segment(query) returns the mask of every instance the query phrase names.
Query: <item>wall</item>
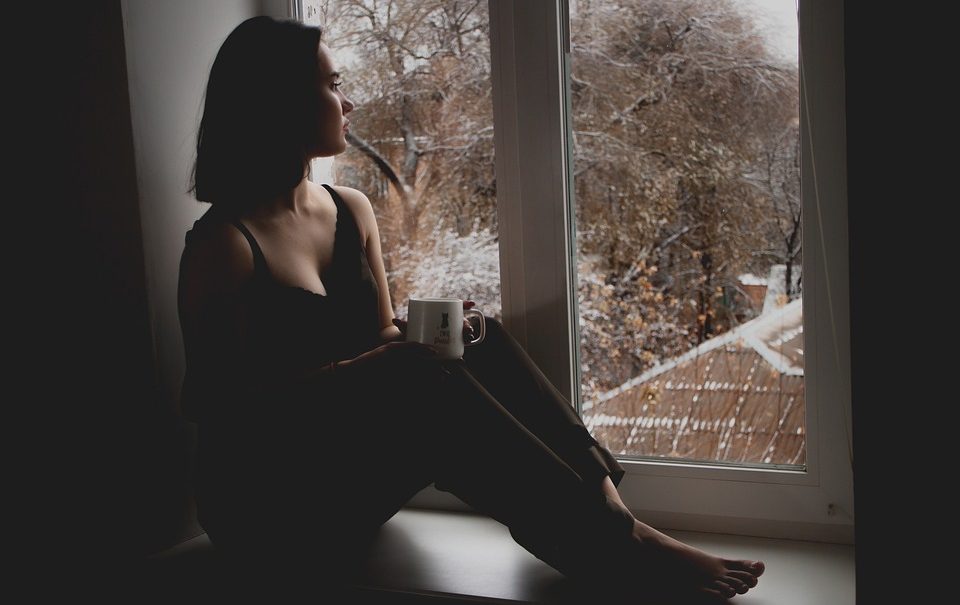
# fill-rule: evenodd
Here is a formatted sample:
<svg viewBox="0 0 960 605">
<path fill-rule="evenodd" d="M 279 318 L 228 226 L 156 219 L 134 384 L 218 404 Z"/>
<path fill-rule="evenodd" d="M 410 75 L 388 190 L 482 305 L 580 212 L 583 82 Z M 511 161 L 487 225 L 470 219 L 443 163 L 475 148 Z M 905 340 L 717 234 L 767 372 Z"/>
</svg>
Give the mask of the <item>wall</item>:
<svg viewBox="0 0 960 605">
<path fill-rule="evenodd" d="M 23 332 L 26 392 L 19 397 L 38 419 L 25 459 L 43 469 L 26 473 L 33 482 L 18 501 L 42 516 L 32 539 L 41 555 L 74 561 L 124 558 L 165 548 L 198 531 L 190 501 L 194 427 L 177 416 L 176 407 L 184 363 L 176 307 L 177 270 L 185 232 L 206 208 L 187 193 L 205 81 L 218 47 L 234 25 L 263 11 L 256 0 L 204 2 L 184 1 L 115 0 L 60 5 L 53 17 L 38 21 L 36 13 L 13 19 L 26 34 L 17 61 L 27 75 L 22 86 L 11 85 L 14 98 L 27 98 L 35 115 L 17 113 L 14 122 L 28 134 L 16 157 L 35 172 L 14 173 L 28 196 L 16 195 L 31 214 L 30 222 L 10 221 L 8 231 L 22 240 L 11 264 L 26 267 L 24 285 L 31 286 L 28 314 L 14 316 L 17 335 Z M 285 2 L 272 1 L 262 5 L 272 11 Z"/>
<path fill-rule="evenodd" d="M 956 112 L 956 96 L 946 90 L 955 78 L 956 36 L 929 34 L 930 13 L 902 6 L 892 10 L 849 0 L 844 3 L 845 69 L 851 305 L 851 368 L 856 515 L 857 603 L 921 603 L 942 601 L 952 591 L 953 557 L 924 557 L 923 581 L 904 584 L 889 581 L 890 562 L 910 553 L 936 553 L 952 538 L 957 500 L 946 496 L 955 482 L 956 427 L 950 419 L 956 401 L 955 302 L 943 287 L 931 288 L 917 285 L 953 283 L 956 275 L 956 221 L 948 218 L 948 208 L 956 205 L 956 157 L 951 128 Z"/>
</svg>

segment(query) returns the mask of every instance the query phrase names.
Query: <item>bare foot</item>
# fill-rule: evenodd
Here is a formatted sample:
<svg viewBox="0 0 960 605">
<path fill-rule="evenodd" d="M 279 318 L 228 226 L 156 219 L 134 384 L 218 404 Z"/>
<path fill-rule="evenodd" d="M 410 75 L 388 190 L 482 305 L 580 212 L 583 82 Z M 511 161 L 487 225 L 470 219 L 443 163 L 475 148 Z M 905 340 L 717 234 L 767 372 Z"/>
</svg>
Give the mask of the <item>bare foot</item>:
<svg viewBox="0 0 960 605">
<path fill-rule="evenodd" d="M 607 476 L 601 485 L 608 506 L 622 517 L 633 521 L 632 536 L 625 548 L 626 552 L 636 554 L 644 565 L 650 566 L 651 571 L 668 581 L 673 580 L 680 586 L 685 586 L 704 595 L 727 598 L 746 593 L 751 588 L 757 585 L 758 578 L 766 568 L 761 561 L 735 560 L 716 557 L 672 538 L 637 520 L 627 508 L 611 480 Z M 628 554 L 627 559 L 633 558 Z"/>
<path fill-rule="evenodd" d="M 730 598 L 746 592 L 757 585 L 759 576 L 764 572 L 765 566 L 761 561 L 727 559 L 714 556 L 670 537 L 635 519 L 633 531 L 633 543 L 628 552 L 632 551 L 644 573 L 656 578 L 666 593 L 692 591 L 708 596 Z M 672 590 L 673 586 L 681 588 L 677 591 Z"/>
<path fill-rule="evenodd" d="M 655 598 L 657 602 L 684 603 L 724 600 L 747 592 L 756 585 L 765 568 L 762 562 L 717 557 L 672 538 L 636 519 L 620 499 L 611 483 L 609 493 L 605 494 L 606 508 L 599 524 L 573 524 L 558 532 L 546 521 L 539 527 L 532 524 L 514 525 L 510 530 L 515 540 L 536 556 L 574 581 L 575 590 L 585 589 L 587 598 L 595 600 L 597 591 L 603 593 L 605 602 L 636 604 L 638 599 Z"/>
</svg>

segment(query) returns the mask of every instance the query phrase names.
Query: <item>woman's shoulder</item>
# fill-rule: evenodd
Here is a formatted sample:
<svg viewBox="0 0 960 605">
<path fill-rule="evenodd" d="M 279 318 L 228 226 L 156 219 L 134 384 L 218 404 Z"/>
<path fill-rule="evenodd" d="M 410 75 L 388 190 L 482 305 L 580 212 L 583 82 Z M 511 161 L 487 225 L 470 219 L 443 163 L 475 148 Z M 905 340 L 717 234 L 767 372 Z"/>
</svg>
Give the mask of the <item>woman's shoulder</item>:
<svg viewBox="0 0 960 605">
<path fill-rule="evenodd" d="M 186 231 L 185 238 L 185 244 L 188 249 L 198 244 L 201 245 L 211 239 L 222 238 L 227 235 L 228 229 L 234 221 L 232 217 L 228 216 L 226 212 L 217 206 L 210 206 L 199 218 L 195 220 L 190 228 Z"/>
<path fill-rule="evenodd" d="M 253 252 L 243 233 L 236 227 L 233 221 L 217 215 L 210 210 L 195 223 L 188 233 L 180 264 L 180 287 L 181 301 L 190 308 L 212 297 L 237 292 L 249 281 L 254 272 L 254 261 Z"/>
<path fill-rule="evenodd" d="M 376 229 L 376 218 L 369 198 L 362 192 L 354 188 L 338 185 L 330 186 L 341 198 L 350 210 L 360 228 L 361 234 L 365 237 Z"/>
<path fill-rule="evenodd" d="M 372 209 L 371 204 L 367 196 L 362 192 L 354 188 L 340 185 L 329 185 L 340 196 L 343 201 L 349 205 L 354 212 L 361 211 L 368 209 Z"/>
<path fill-rule="evenodd" d="M 252 253 L 244 235 L 237 226 L 239 220 L 235 217 L 219 211 L 216 207 L 211 207 L 198 219 L 194 222 L 192 227 L 187 231 L 185 239 L 185 253 L 189 252 L 191 255 L 206 258 L 211 256 L 215 258 L 233 259 L 238 256 L 244 257 L 244 250 L 252 260 Z"/>
</svg>

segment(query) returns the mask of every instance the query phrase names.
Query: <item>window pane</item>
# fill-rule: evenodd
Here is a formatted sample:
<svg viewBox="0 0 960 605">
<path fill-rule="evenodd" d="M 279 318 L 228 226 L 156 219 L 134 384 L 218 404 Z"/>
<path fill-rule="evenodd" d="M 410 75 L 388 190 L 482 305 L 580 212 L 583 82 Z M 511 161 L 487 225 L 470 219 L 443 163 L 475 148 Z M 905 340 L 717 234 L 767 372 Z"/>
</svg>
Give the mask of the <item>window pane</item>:
<svg viewBox="0 0 960 605">
<path fill-rule="evenodd" d="M 324 25 L 324 37 L 343 73 L 344 91 L 358 106 L 352 113 L 348 150 L 331 161 L 315 161 L 313 178 L 355 188 L 369 196 L 377 215 L 394 308 L 398 316 L 406 318 L 409 295 L 455 297 L 473 300 L 487 316 L 501 318 L 498 239 L 493 154 L 493 127 L 490 76 L 489 22 L 486 2 L 333 0 L 318 3 L 318 21 Z"/>
<path fill-rule="evenodd" d="M 596 438 L 618 455 L 750 464 L 805 465 L 802 295 L 797 26 L 794 0 L 581 0 L 571 3 L 571 96 L 578 255 L 581 383 L 584 420 Z"/>
</svg>

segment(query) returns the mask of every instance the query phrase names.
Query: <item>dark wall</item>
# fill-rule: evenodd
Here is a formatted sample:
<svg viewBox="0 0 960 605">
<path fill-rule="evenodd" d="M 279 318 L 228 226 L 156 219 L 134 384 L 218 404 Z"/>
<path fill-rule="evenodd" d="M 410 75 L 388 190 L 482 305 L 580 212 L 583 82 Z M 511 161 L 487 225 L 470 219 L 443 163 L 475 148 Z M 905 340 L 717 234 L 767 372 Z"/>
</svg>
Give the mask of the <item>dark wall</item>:
<svg viewBox="0 0 960 605">
<path fill-rule="evenodd" d="M 869 548 L 869 521 L 865 512 L 870 506 L 867 497 L 869 478 L 864 469 L 869 463 L 865 455 L 870 444 L 868 431 L 870 407 L 865 403 L 876 398 L 877 391 L 869 379 L 870 367 L 863 354 L 879 344 L 871 334 L 869 318 L 853 310 L 861 308 L 876 292 L 870 292 L 873 285 L 868 278 L 869 256 L 865 254 L 870 243 L 871 231 L 866 228 L 870 218 L 869 203 L 879 191 L 870 184 L 868 161 L 864 155 L 870 153 L 869 132 L 864 123 L 863 111 L 869 101 L 865 96 L 869 79 L 865 70 L 865 47 L 856 42 L 856 36 L 865 34 L 857 26 L 855 11 L 848 3 L 845 7 L 844 42 L 847 116 L 848 212 L 850 257 L 851 345 L 851 381 L 854 465 L 855 536 L 857 554 L 857 569 L 858 603 L 869 603 L 870 580 L 876 572 L 865 555 Z M 879 237 L 874 235 L 872 244 L 877 245 Z"/>
<path fill-rule="evenodd" d="M 51 411 L 43 425 L 56 445 L 48 463 L 58 481 L 46 502 L 45 522 L 64 556 L 126 558 L 170 546 L 187 531 L 189 458 L 193 440 L 187 425 L 171 410 L 160 404 L 147 294 L 120 1 L 63 4 L 35 40 L 33 81 L 42 93 L 44 124 L 33 136 L 40 150 L 37 160 L 47 177 L 33 184 L 44 192 L 44 223 L 53 227 L 35 239 L 42 249 L 31 277 L 47 286 L 39 311 L 41 329 L 32 340 L 37 352 L 36 395 L 40 409 Z"/>
<path fill-rule="evenodd" d="M 954 93 L 956 38 L 951 25 L 939 22 L 940 17 L 906 5 L 883 5 L 845 0 L 845 57 L 850 249 L 852 390 L 858 603 L 929 602 L 922 597 L 952 577 L 955 571 L 940 572 L 955 559 L 938 555 L 948 544 L 941 544 L 956 514 L 954 500 L 937 493 L 951 488 L 956 471 L 935 471 L 942 462 L 954 466 L 956 436 L 952 410 L 956 407 L 956 294 L 949 294 L 956 279 L 955 220 L 949 217 L 957 203 L 955 133 L 956 102 Z M 891 571 L 909 560 L 917 564 L 916 582 L 900 582 Z"/>
</svg>

